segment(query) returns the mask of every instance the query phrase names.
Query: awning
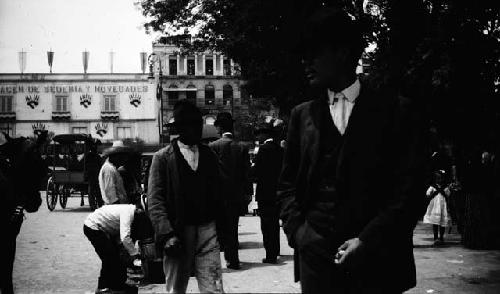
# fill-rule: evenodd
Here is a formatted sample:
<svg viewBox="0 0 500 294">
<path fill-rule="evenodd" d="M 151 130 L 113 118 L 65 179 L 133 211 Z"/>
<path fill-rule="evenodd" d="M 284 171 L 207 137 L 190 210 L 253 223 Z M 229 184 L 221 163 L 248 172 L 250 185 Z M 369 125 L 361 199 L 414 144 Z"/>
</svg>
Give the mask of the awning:
<svg viewBox="0 0 500 294">
<path fill-rule="evenodd" d="M 163 90 L 167 92 L 174 92 L 191 91 L 197 91 L 197 88 L 164 88 Z"/>
</svg>

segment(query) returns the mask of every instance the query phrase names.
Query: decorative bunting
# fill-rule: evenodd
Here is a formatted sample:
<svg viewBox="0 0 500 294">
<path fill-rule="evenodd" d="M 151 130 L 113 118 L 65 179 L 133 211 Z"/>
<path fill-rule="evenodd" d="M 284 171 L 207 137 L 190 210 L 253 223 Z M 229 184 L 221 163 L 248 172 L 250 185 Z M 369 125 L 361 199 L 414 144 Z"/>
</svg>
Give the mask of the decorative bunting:
<svg viewBox="0 0 500 294">
<path fill-rule="evenodd" d="M 85 106 L 83 107 L 88 108 L 89 105 L 91 105 L 92 96 L 89 94 L 84 94 L 80 96 L 80 105 Z"/>
<path fill-rule="evenodd" d="M 97 123 L 95 127 L 96 132 L 101 138 L 105 136 L 107 134 L 108 124 L 106 123 Z"/>
<path fill-rule="evenodd" d="M 35 95 L 28 95 L 25 97 L 26 103 L 31 109 L 34 109 L 37 105 L 38 107 L 39 102 L 39 98 L 40 98 L 38 94 L 33 94 Z"/>
<path fill-rule="evenodd" d="M 136 107 L 138 107 L 141 103 L 141 95 L 134 93 L 129 95 L 130 103 L 132 105 Z"/>
</svg>

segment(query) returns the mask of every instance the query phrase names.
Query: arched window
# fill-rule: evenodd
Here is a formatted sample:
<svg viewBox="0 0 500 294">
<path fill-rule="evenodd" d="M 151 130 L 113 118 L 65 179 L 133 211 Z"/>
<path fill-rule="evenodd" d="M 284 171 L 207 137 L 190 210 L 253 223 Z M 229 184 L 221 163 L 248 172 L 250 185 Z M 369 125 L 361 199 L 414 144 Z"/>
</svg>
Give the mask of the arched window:
<svg viewBox="0 0 500 294">
<path fill-rule="evenodd" d="M 215 103 L 215 89 L 213 85 L 206 85 L 205 88 L 205 105 L 214 105 Z"/>
<path fill-rule="evenodd" d="M 175 105 L 175 104 L 179 99 L 179 94 L 177 90 L 175 89 L 179 88 L 175 85 L 171 85 L 169 88 L 168 101 L 168 105 Z"/>
<path fill-rule="evenodd" d="M 186 97 L 188 100 L 189 101 L 196 105 L 197 95 L 197 90 L 195 85 L 191 84 L 190 84 L 186 87 L 189 89 L 186 93 Z"/>
<path fill-rule="evenodd" d="M 227 106 L 231 105 L 233 98 L 233 89 L 231 85 L 224 85 L 223 88 L 223 105 L 227 105 Z"/>
</svg>

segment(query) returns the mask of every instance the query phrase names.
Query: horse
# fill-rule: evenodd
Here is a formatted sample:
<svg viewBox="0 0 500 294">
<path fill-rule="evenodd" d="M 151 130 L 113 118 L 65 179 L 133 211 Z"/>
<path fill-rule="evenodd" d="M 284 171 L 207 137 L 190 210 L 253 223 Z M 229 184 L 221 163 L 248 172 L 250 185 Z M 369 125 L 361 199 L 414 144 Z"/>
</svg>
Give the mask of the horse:
<svg viewBox="0 0 500 294">
<path fill-rule="evenodd" d="M 6 134 L 0 133 L 0 190 L 2 203 L 0 206 L 0 222 L 2 230 L 4 249 L 2 256 L 0 280 L 1 293 L 13 293 L 12 274 L 16 248 L 16 239 L 20 231 L 21 226 L 24 219 L 24 212 L 32 213 L 38 210 L 42 202 L 40 193 L 42 181 L 47 176 L 48 168 L 40 154 L 40 148 L 47 138 L 47 132 L 42 132 L 35 141 L 24 137 L 15 138 L 11 138 Z"/>
</svg>

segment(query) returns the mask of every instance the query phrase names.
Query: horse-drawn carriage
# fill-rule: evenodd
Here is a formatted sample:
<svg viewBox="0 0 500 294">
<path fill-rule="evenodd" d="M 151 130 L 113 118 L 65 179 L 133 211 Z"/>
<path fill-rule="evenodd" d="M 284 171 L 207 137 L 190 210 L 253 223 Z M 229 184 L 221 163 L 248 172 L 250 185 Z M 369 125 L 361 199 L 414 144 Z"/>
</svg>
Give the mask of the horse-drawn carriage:
<svg viewBox="0 0 500 294">
<path fill-rule="evenodd" d="M 77 193 L 81 198 L 81 206 L 84 206 L 84 198 L 87 194 L 89 204 L 93 210 L 99 207 L 98 196 L 95 190 L 90 188 L 89 181 L 97 180 L 97 175 L 89 174 L 89 169 L 93 169 L 92 173 L 96 173 L 95 163 L 91 163 L 89 153 L 91 147 L 94 142 L 90 135 L 80 134 L 61 134 L 53 137 L 47 149 L 47 155 L 53 163 L 49 167 L 50 171 L 50 175 L 47 182 L 46 194 L 47 206 L 50 211 L 54 210 L 59 198 L 59 203 L 62 208 L 66 208 L 68 198 Z M 94 157 L 99 155 L 93 154 Z"/>
</svg>

